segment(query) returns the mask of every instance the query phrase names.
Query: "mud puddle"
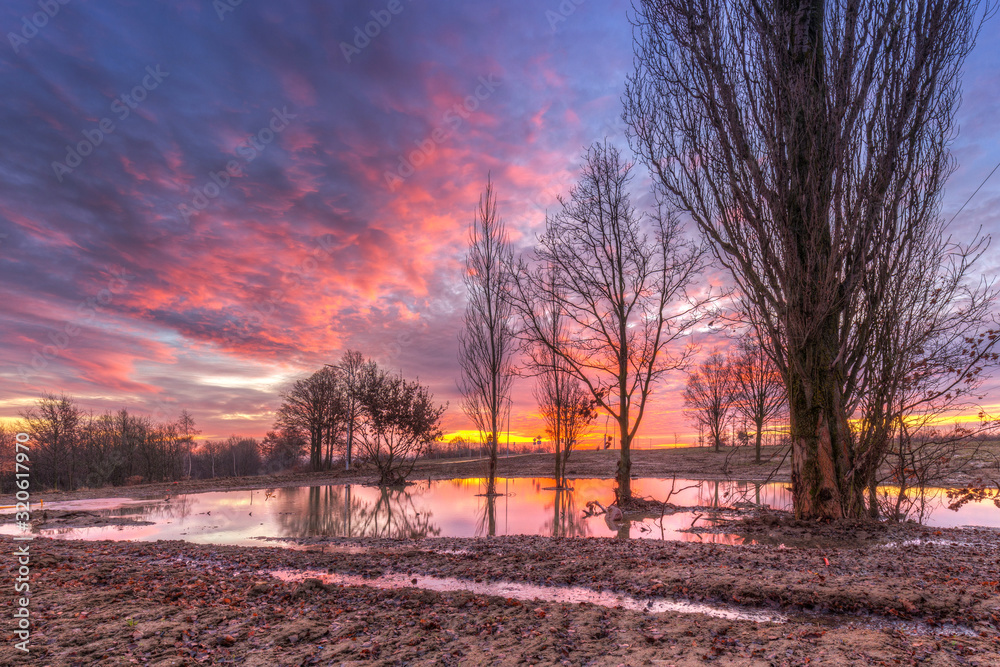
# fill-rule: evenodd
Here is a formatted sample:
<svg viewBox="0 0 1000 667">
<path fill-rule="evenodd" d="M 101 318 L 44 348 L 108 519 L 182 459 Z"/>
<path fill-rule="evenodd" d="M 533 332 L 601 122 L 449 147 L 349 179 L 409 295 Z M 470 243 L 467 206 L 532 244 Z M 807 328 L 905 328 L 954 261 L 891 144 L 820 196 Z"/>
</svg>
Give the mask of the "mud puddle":
<svg viewBox="0 0 1000 667">
<path fill-rule="evenodd" d="M 728 620 L 740 620 L 761 623 L 785 623 L 787 619 L 785 615 L 747 610 L 731 606 L 711 605 L 669 600 L 644 600 L 625 595 L 597 591 L 580 587 L 550 587 L 508 582 L 475 582 L 466 580 L 415 575 L 389 574 L 372 578 L 315 571 L 285 570 L 272 570 L 267 573 L 285 582 L 299 582 L 309 579 L 319 579 L 322 583 L 346 586 L 365 586 L 387 590 L 413 587 L 440 592 L 466 591 L 475 594 L 511 598 L 523 601 L 537 601 L 575 604 L 586 603 L 611 608 L 620 608 L 653 614 L 668 613 L 700 614 Z"/>
</svg>

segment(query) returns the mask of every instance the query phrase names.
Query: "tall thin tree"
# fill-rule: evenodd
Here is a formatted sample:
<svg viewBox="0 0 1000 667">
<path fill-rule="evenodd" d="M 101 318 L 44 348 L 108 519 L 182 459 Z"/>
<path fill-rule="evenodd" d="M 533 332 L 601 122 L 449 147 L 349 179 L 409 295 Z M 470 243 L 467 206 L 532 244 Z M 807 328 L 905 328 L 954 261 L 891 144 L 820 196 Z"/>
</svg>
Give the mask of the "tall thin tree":
<svg viewBox="0 0 1000 667">
<path fill-rule="evenodd" d="M 514 375 L 513 357 L 517 344 L 514 328 L 514 314 L 510 296 L 514 259 L 505 226 L 498 213 L 496 196 L 492 181 L 488 180 L 486 188 L 480 199 L 470 235 L 470 247 L 466 264 L 465 283 L 469 294 L 463 329 L 459 337 L 459 358 L 462 374 L 459 383 L 465 413 L 473 422 L 488 445 L 488 478 L 487 495 L 495 495 L 499 437 L 502 409 L 508 400 Z"/>
<path fill-rule="evenodd" d="M 350 470 L 353 454 L 355 435 L 361 415 L 361 381 L 366 368 L 375 362 L 365 359 L 361 352 L 347 349 L 337 367 L 340 372 L 346 423 L 346 436 L 345 469 Z"/>
</svg>

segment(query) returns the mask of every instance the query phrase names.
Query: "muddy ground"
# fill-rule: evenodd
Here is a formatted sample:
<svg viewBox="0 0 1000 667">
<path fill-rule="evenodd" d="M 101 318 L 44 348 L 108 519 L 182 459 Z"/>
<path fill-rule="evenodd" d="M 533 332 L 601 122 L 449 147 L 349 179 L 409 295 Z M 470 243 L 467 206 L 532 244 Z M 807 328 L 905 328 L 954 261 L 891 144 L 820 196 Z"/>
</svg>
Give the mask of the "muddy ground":
<svg viewBox="0 0 1000 667">
<path fill-rule="evenodd" d="M 33 633 L 28 657 L 15 650 L 9 623 L 0 650 L 0 665 L 162 665 L 241 664 L 249 667 L 279 665 L 508 665 L 531 664 L 608 665 L 1000 665 L 1000 532 L 982 529 L 934 530 L 912 525 L 872 528 L 857 540 L 858 525 L 811 526 L 812 546 L 730 546 L 694 543 L 517 537 L 409 541 L 318 539 L 305 551 L 266 547 L 228 547 L 171 542 L 141 543 L 84 542 L 37 539 L 31 543 Z M 785 624 L 726 620 L 696 614 L 652 614 L 594 605 L 531 601 L 458 592 L 437 593 L 414 587 L 386 591 L 364 586 L 327 585 L 313 579 L 291 584 L 268 575 L 275 569 L 328 572 L 376 577 L 389 572 L 453 577 L 474 581 L 502 581 L 620 591 L 641 599 L 674 599 L 732 605 L 788 615 Z M 783 517 L 751 521 L 747 530 L 800 542 L 806 526 Z M 11 619 L 11 597 L 0 596 L 1 614 Z M 13 577 L 13 558 L 6 559 L 7 576 Z"/>
<path fill-rule="evenodd" d="M 673 477 L 704 480 L 730 480 L 789 482 L 791 466 L 785 456 L 786 448 L 763 447 L 761 463 L 755 463 L 752 448 L 739 447 L 716 452 L 709 448 L 691 448 L 640 450 L 632 451 L 632 474 L 636 477 L 669 478 Z M 207 491 L 238 490 L 348 483 L 374 483 L 378 476 L 362 467 L 351 471 L 338 470 L 314 473 L 309 472 L 289 473 L 242 478 L 224 478 L 96 489 L 83 489 L 70 492 L 46 492 L 35 495 L 47 502 L 112 497 L 143 499 Z M 613 478 L 620 453 L 616 450 L 582 450 L 573 452 L 567 466 L 567 476 L 571 478 Z M 417 463 L 410 479 L 447 479 L 480 477 L 486 474 L 486 460 L 425 460 Z M 500 457 L 497 476 L 504 477 L 551 477 L 554 466 L 554 455 L 546 453 Z M 934 482 L 940 486 L 962 486 L 985 473 L 993 477 L 1000 476 L 992 455 L 1000 453 L 1000 443 L 993 443 L 976 452 L 979 458 L 961 466 L 961 470 Z M 972 451 L 960 453 L 957 458 L 971 455 Z"/>
<path fill-rule="evenodd" d="M 439 538 L 414 541 L 332 538 L 302 539 L 298 550 L 273 547 L 230 547 L 171 542 L 141 543 L 64 541 L 38 538 L 31 542 L 31 654 L 16 651 L 10 622 L 0 632 L 0 665 L 369 665 L 503 665 L 536 664 L 603 665 L 1000 665 L 1000 531 L 988 529 L 936 530 L 912 524 L 847 523 L 820 525 L 801 523 L 780 512 L 754 513 L 717 529 L 744 536 L 747 546 L 635 540 L 563 539 L 518 536 L 475 539 Z M 312 579 L 292 583 L 270 576 L 276 569 L 374 577 L 389 573 L 615 591 L 643 600 L 682 600 L 786 615 L 787 623 L 728 620 L 697 614 L 651 613 L 587 604 L 536 601 L 461 592 L 434 592 L 415 586 L 387 591 L 364 585 L 339 586 Z M 781 452 L 767 449 L 764 462 L 756 465 L 747 451 L 689 450 L 635 451 L 633 471 L 638 476 L 787 481 L 787 463 L 778 468 Z M 125 496 L 139 499 L 194 492 L 373 481 L 369 472 L 292 473 L 245 479 L 209 480 L 41 495 L 46 501 Z M 568 469 L 572 477 L 611 477 L 619 452 L 575 452 Z M 446 479 L 481 475 L 483 462 L 426 461 L 419 464 L 413 478 Z M 500 476 L 546 476 L 552 464 L 551 454 L 501 458 Z M 47 520 L 74 526 L 95 525 L 88 512 L 48 510 Z M 13 598 L 0 595 L 0 614 L 11 619 Z M 3 561 L 8 582 L 15 578 L 15 558 Z"/>
</svg>

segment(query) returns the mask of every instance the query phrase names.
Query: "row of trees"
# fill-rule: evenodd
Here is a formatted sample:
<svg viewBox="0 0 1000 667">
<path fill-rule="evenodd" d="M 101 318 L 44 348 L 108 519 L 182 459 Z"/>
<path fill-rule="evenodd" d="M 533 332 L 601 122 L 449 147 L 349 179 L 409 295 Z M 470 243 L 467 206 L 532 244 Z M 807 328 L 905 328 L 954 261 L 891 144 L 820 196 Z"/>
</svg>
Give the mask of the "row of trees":
<svg viewBox="0 0 1000 667">
<path fill-rule="evenodd" d="M 273 459 L 269 451 L 252 438 L 233 436 L 225 440 L 195 443 L 198 432 L 193 417 L 185 410 L 175 421 L 159 422 L 124 408 L 99 414 L 82 410 L 71 397 L 50 395 L 43 397 L 22 413 L 21 424 L 0 425 L 0 457 L 5 467 L 0 473 L 0 487 L 7 491 L 12 487 L 15 435 L 20 432 L 29 434 L 32 483 L 42 488 L 69 490 L 84 487 L 118 486 L 143 482 L 166 482 L 189 478 L 256 475 L 263 471 L 279 469 L 283 462 Z"/>
<path fill-rule="evenodd" d="M 472 440 L 460 435 L 451 437 L 448 441 L 442 440 L 434 443 L 433 448 L 425 454 L 425 458 L 435 458 L 439 459 L 452 458 L 477 458 L 483 456 L 484 451 L 488 451 L 488 445 L 478 439 Z M 501 449 L 504 455 L 510 454 L 514 455 L 550 452 L 550 448 L 543 438 L 537 437 L 530 441 L 514 441 L 506 443 L 501 439 Z"/>
<path fill-rule="evenodd" d="M 784 385 L 779 372 L 764 349 L 753 338 L 744 338 L 738 343 L 736 352 L 727 355 L 716 353 L 709 355 L 688 377 L 683 395 L 686 407 L 698 428 L 707 434 L 709 443 L 717 452 L 724 443 L 727 430 L 737 420 L 754 427 L 755 439 L 755 461 L 760 463 L 763 432 L 768 424 L 783 418 L 787 409 Z"/>
<path fill-rule="evenodd" d="M 503 223 L 499 218 L 491 182 L 481 200 L 471 235 L 466 277 L 469 299 L 461 345 L 463 407 L 487 441 L 495 443 L 501 408 L 508 399 L 515 368 L 512 360 L 519 350 L 526 362 L 520 372 L 539 378 L 536 394 L 556 446 L 556 474 L 561 486 L 569 443 L 575 442 L 600 410 L 612 416 L 618 427 L 621 455 L 616 476 L 616 501 L 624 507 L 632 502 L 630 445 L 642 422 L 650 394 L 663 374 L 685 366 L 694 348 L 679 344 L 702 317 L 712 294 L 694 289 L 694 280 L 705 263 L 705 249 L 685 239 L 678 219 L 662 209 L 637 211 L 630 191 L 633 165 L 616 148 L 605 143 L 593 145 L 585 155 L 580 179 L 558 212 L 546 218 L 546 230 L 529 256 L 515 261 Z M 494 489 L 496 446 L 490 448 L 490 493 Z"/>
<path fill-rule="evenodd" d="M 434 404 L 428 390 L 417 382 L 409 382 L 378 367 L 355 352 L 349 351 L 338 366 L 327 367 L 296 383 L 284 394 L 275 429 L 262 440 L 240 436 L 195 442 L 198 431 L 190 414 L 184 410 L 176 421 L 159 423 L 125 409 L 101 414 L 83 411 L 71 397 L 47 395 L 22 413 L 21 424 L 0 425 L 0 490 L 13 489 L 13 467 L 16 433 L 29 434 L 32 482 L 42 488 L 63 490 L 229 476 L 249 476 L 297 467 L 304 452 L 309 451 L 311 470 L 330 469 L 335 453 L 350 461 L 353 441 L 363 458 L 375 464 L 382 484 L 397 484 L 406 478 L 418 456 L 428 453 L 433 442 L 443 436 L 438 424 L 446 406 Z"/>
<path fill-rule="evenodd" d="M 32 481 L 42 487 L 65 490 L 86 486 L 123 485 L 140 478 L 149 481 L 167 481 L 177 479 L 192 465 L 191 456 L 195 431 L 193 421 L 185 411 L 175 422 L 155 423 L 148 417 L 135 414 L 126 409 L 100 414 L 85 412 L 69 397 L 49 394 L 37 401 L 36 405 L 22 412 L 22 423 L 0 430 L 0 440 L 5 449 L 10 446 L 16 432 L 25 432 L 30 436 Z"/>
<path fill-rule="evenodd" d="M 729 0 L 638 0 L 634 17 L 636 70 L 627 83 L 624 103 L 630 143 L 653 175 L 656 208 L 639 213 L 629 195 L 632 164 L 605 143 L 589 148 L 579 182 L 552 216 L 532 253 L 515 261 L 489 184 L 473 228 L 466 280 L 470 296 L 461 350 L 466 411 L 492 443 L 490 477 L 494 477 L 499 408 L 509 393 L 517 345 L 531 357 L 525 370 L 563 374 L 584 386 L 595 406 L 616 420 L 622 449 L 616 493 L 620 505 L 631 502 L 629 449 L 657 379 L 687 363 L 692 348 L 678 345 L 697 323 L 712 295 L 692 289 L 709 250 L 731 276 L 746 326 L 781 380 L 790 424 L 792 483 L 796 516 L 817 519 L 877 515 L 879 472 L 893 448 L 910 439 L 913 420 L 927 421 L 974 403 L 987 366 L 996 363 L 1000 331 L 994 312 L 999 293 L 991 282 L 977 280 L 975 266 L 989 239 L 954 241 L 940 212 L 943 186 L 955 165 L 949 152 L 960 91 L 960 69 L 982 24 L 978 3 L 955 0 L 833 3 L 817 0 L 748 3 Z M 688 385 L 694 403 L 703 403 L 705 373 L 723 376 L 722 362 L 709 360 Z M 690 218 L 701 232 L 705 247 L 684 240 L 678 217 Z M 986 418 L 978 431 L 996 427 Z"/>
<path fill-rule="evenodd" d="M 264 440 L 276 454 L 287 458 L 296 458 L 296 443 L 308 448 L 311 470 L 331 469 L 336 455 L 342 455 L 349 470 L 355 451 L 378 469 L 380 485 L 395 485 L 404 482 L 418 457 L 429 451 L 433 442 L 441 438 L 440 420 L 447 406 L 435 404 L 428 388 L 415 381 L 409 381 L 382 368 L 356 351 L 347 351 L 337 365 L 328 365 L 296 383 L 283 394 L 274 431 Z"/>
</svg>

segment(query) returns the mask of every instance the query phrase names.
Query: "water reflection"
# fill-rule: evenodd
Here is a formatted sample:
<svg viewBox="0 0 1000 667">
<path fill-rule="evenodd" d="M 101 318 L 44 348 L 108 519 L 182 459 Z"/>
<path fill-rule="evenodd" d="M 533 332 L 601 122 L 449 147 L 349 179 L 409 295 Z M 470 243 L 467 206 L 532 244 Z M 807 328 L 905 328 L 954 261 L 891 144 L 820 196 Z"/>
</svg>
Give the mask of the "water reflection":
<svg viewBox="0 0 1000 667">
<path fill-rule="evenodd" d="M 402 539 L 416 539 L 441 535 L 441 528 L 432 523 L 432 511 L 428 509 L 419 510 L 415 504 L 414 494 L 406 489 L 374 489 L 362 487 L 362 493 L 352 492 L 356 485 L 338 485 L 334 486 L 282 489 L 279 498 L 279 510 L 277 517 L 281 535 L 289 537 L 368 537 Z"/>
<path fill-rule="evenodd" d="M 741 608 L 735 605 L 710 604 L 660 599 L 642 599 L 622 594 L 572 586 L 544 586 L 503 581 L 483 582 L 433 576 L 389 573 L 375 578 L 307 570 L 272 570 L 270 575 L 285 582 L 299 582 L 309 579 L 317 579 L 328 585 L 375 587 L 386 590 L 417 588 L 442 592 L 466 591 L 478 595 L 485 595 L 524 600 L 576 604 L 587 603 L 612 608 L 622 608 L 650 614 L 673 613 L 701 614 L 717 618 L 765 623 L 786 623 L 787 617 L 782 614 Z"/>
<path fill-rule="evenodd" d="M 538 533 L 549 535 L 553 537 L 585 537 L 590 535 L 589 526 L 581 510 L 577 508 L 576 497 L 572 489 L 555 490 L 552 501 L 545 508 L 552 511 L 552 518 L 545 522 Z"/>
<path fill-rule="evenodd" d="M 482 496 L 482 506 L 479 519 L 476 530 L 476 537 L 484 536 L 492 537 L 496 535 L 496 505 L 497 495 Z"/>
<path fill-rule="evenodd" d="M 586 516 L 582 510 L 591 499 L 608 506 L 614 497 L 614 480 L 575 479 L 571 489 L 555 490 L 552 478 L 498 479 L 501 496 L 490 498 L 480 495 L 485 487 L 483 480 L 422 481 L 404 489 L 385 489 L 356 485 L 338 485 L 192 494 L 159 501 L 100 500 L 45 504 L 47 509 L 83 510 L 104 516 L 130 517 L 154 523 L 146 526 L 97 526 L 86 528 L 43 526 L 41 534 L 78 539 L 178 539 L 201 543 L 234 544 L 258 544 L 261 537 L 285 539 L 332 537 L 420 538 L 513 535 L 545 535 L 559 538 L 601 537 L 696 541 L 738 544 L 743 540 L 736 535 L 688 532 L 691 527 L 716 525 L 719 508 L 768 506 L 783 510 L 791 506 L 791 494 L 785 484 L 776 483 L 649 479 L 634 480 L 635 495 L 669 501 L 676 509 L 619 522 L 606 522 L 604 515 Z M 947 510 L 944 490 L 935 489 L 921 501 L 922 516 L 931 526 L 1000 525 L 1000 513 L 990 501 L 968 504 L 958 513 Z M 14 524 L 6 524 L 0 533 L 17 534 Z"/>
</svg>

